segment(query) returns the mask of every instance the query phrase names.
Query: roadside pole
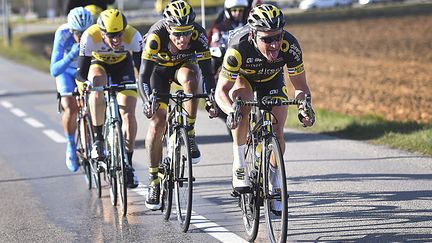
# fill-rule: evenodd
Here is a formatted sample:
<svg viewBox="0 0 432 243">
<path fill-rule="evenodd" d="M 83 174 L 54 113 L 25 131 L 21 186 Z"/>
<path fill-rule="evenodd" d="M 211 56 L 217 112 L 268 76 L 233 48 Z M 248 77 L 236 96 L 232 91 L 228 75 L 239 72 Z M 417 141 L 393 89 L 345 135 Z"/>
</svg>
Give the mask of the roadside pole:
<svg viewBox="0 0 432 243">
<path fill-rule="evenodd" d="M 3 18 L 3 31 L 4 45 L 8 47 L 11 45 L 11 34 L 9 22 L 9 7 L 8 0 L 2 0 Z"/>
<path fill-rule="evenodd" d="M 119 10 L 124 11 L 124 1 L 122 0 L 118 0 L 118 5 L 117 5 Z"/>
<path fill-rule="evenodd" d="M 204 0 L 201 0 L 201 13 L 202 23 L 202 27 L 205 29 L 206 28 L 205 23 L 205 5 Z"/>
</svg>

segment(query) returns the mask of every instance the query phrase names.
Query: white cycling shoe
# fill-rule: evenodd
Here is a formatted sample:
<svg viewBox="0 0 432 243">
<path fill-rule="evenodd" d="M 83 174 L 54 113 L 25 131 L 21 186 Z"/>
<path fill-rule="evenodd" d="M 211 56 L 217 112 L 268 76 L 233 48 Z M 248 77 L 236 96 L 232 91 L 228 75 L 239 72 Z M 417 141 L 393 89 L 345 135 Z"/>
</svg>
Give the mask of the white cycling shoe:
<svg viewBox="0 0 432 243">
<path fill-rule="evenodd" d="M 233 170 L 233 180 L 232 184 L 234 189 L 235 190 L 240 193 L 244 193 L 248 191 L 250 189 L 249 178 L 247 175 L 246 167 L 235 167 L 234 165 Z"/>
<path fill-rule="evenodd" d="M 279 198 L 280 198 L 281 192 L 280 180 L 279 175 L 279 171 L 271 166 L 270 167 L 270 180 L 269 191 L 270 189 L 272 195 L 279 195 Z M 281 215 L 280 214 L 282 210 L 282 203 L 280 199 L 273 199 L 272 199 L 270 203 L 270 207 L 272 212 L 277 215 Z"/>
</svg>

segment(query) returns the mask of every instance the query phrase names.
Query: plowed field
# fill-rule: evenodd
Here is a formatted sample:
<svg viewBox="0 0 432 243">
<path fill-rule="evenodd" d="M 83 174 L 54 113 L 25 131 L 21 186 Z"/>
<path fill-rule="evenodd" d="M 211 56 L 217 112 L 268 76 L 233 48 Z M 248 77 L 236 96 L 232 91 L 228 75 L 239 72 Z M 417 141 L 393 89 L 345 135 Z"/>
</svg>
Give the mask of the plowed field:
<svg viewBox="0 0 432 243">
<path fill-rule="evenodd" d="M 400 121 L 415 120 L 427 123 L 432 122 L 432 15 L 419 15 L 421 16 L 389 17 L 293 25 L 288 25 L 287 30 L 294 34 L 301 44 L 309 84 L 313 94 L 314 106 L 353 115 L 374 114 L 385 117 L 386 119 Z"/>
</svg>

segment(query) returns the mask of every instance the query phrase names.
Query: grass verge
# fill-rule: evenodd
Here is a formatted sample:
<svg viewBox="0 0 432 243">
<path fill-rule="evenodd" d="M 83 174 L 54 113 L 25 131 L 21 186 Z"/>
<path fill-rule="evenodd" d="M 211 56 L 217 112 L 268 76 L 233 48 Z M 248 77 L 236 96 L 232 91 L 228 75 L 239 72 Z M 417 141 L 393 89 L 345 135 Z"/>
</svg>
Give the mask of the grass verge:
<svg viewBox="0 0 432 243">
<path fill-rule="evenodd" d="M 312 128 L 306 128 L 309 130 L 315 132 L 349 139 L 365 141 L 375 144 L 385 145 L 390 147 L 419 153 L 432 156 L 432 125 L 418 123 L 411 121 L 406 122 L 388 121 L 376 116 L 351 116 L 334 112 L 331 112 L 317 108 L 316 112 L 317 122 Z M 299 128 L 299 122 L 296 115 L 291 115 L 296 113 L 295 108 L 290 108 L 290 115 L 286 122 L 286 126 L 293 128 Z"/>
</svg>

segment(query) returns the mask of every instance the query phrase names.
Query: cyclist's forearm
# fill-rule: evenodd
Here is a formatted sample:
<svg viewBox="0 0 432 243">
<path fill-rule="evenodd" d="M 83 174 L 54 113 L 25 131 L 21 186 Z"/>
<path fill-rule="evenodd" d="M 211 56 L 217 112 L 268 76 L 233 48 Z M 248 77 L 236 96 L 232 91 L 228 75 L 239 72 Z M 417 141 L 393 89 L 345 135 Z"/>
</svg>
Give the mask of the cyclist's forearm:
<svg viewBox="0 0 432 243">
<path fill-rule="evenodd" d="M 79 56 L 78 59 L 78 66 L 76 78 L 79 81 L 83 82 L 87 81 L 88 77 L 88 73 L 91 62 L 91 57 L 85 56 Z"/>
<path fill-rule="evenodd" d="M 132 52 L 132 57 L 134 64 L 134 65 L 137 70 L 140 70 L 141 62 L 141 58 L 142 52 Z"/>
<path fill-rule="evenodd" d="M 150 80 L 154 67 L 155 64 L 151 61 L 150 61 L 143 59 L 141 63 L 140 72 L 139 70 L 138 88 L 139 94 L 143 102 L 147 102 L 151 93 L 151 89 Z"/>
<path fill-rule="evenodd" d="M 75 56 L 73 53 L 67 53 L 69 54 L 63 56 L 59 53 L 57 52 L 53 52 L 52 57 L 50 68 L 50 71 L 51 75 L 55 77 L 61 74 L 69 67 L 70 63 L 74 60 Z"/>
<path fill-rule="evenodd" d="M 226 114 L 230 114 L 229 113 L 234 111 L 232 107 L 232 102 L 229 96 L 229 91 L 233 85 L 232 83 L 231 83 L 227 80 L 223 78 L 219 78 L 218 84 L 216 87 L 215 98 L 216 102 L 221 110 Z"/>
</svg>

